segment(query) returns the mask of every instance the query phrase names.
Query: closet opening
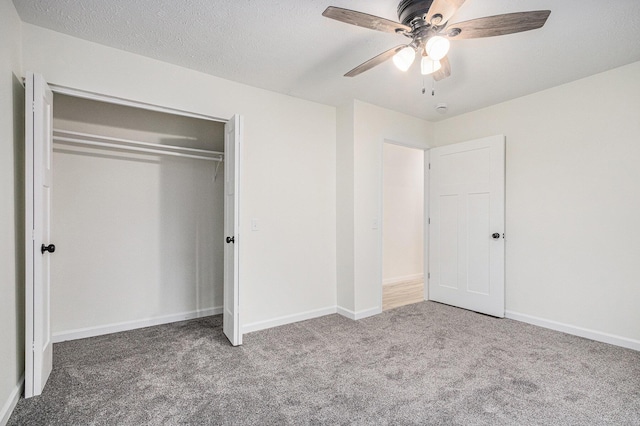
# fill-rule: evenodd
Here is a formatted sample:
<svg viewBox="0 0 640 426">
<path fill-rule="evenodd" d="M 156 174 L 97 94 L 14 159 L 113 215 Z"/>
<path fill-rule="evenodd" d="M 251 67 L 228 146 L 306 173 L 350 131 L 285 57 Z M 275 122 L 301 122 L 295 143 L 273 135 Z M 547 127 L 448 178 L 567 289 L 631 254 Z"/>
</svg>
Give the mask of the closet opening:
<svg viewBox="0 0 640 426">
<path fill-rule="evenodd" d="M 426 300 L 425 283 L 425 231 L 427 230 L 425 208 L 425 150 L 400 145 L 386 141 L 383 144 L 382 197 L 383 211 L 382 254 L 382 311 Z"/>
<path fill-rule="evenodd" d="M 242 344 L 239 310 L 239 229 L 242 116 L 235 115 L 226 121 L 203 115 L 48 84 L 41 75 L 28 72 L 25 81 L 26 100 L 25 175 L 25 300 L 25 398 L 40 395 L 52 368 L 54 343 L 223 313 L 222 332 L 234 346 Z"/>
<path fill-rule="evenodd" d="M 51 263 L 51 322 L 53 341 L 57 342 L 196 317 L 222 313 L 223 298 L 224 218 L 224 123 L 148 110 L 59 94 L 55 94 L 53 113 L 53 191 L 51 236 L 56 245 L 55 259 Z"/>
</svg>

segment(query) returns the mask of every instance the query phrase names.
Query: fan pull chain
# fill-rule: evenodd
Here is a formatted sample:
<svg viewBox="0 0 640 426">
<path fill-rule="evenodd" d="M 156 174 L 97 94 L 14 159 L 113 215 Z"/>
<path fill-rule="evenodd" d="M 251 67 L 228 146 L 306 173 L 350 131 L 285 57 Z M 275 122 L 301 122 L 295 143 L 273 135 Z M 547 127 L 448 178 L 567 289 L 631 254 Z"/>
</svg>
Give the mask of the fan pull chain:
<svg viewBox="0 0 640 426">
<path fill-rule="evenodd" d="M 424 77 L 423 75 L 422 77 L 422 94 L 424 95 L 426 92 Z M 434 96 L 435 96 L 435 79 L 433 79 L 432 82 L 432 86 L 431 95 Z"/>
</svg>

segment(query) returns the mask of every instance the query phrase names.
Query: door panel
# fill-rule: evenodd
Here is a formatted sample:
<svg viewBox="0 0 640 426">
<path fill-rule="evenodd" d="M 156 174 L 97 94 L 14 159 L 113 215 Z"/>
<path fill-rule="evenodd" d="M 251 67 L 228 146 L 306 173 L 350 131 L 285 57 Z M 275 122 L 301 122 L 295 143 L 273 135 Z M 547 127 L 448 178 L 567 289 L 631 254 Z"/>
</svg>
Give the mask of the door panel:
<svg viewBox="0 0 640 426">
<path fill-rule="evenodd" d="M 467 230 L 468 234 L 468 281 L 468 291 L 488 295 L 490 291 L 490 285 L 489 267 L 490 259 L 489 254 L 491 241 L 487 236 L 491 234 L 490 211 L 490 193 L 484 193 L 480 194 L 468 194 L 468 226 Z"/>
<path fill-rule="evenodd" d="M 458 221 L 458 195 L 447 195 L 440 197 L 439 203 L 441 223 L 439 229 L 439 258 L 447 260 L 444 262 L 440 262 L 440 285 L 456 289 L 458 288 L 458 258 L 457 254 L 459 250 L 458 243 L 458 234 L 459 230 Z"/>
<path fill-rule="evenodd" d="M 42 76 L 27 72 L 26 83 L 26 112 L 25 169 L 26 173 L 25 202 L 26 257 L 25 286 L 26 303 L 25 310 L 25 398 L 41 394 L 52 369 L 52 346 L 50 319 L 50 263 L 52 253 L 40 249 L 50 244 L 51 203 L 52 199 L 52 143 L 53 95 Z"/>
<path fill-rule="evenodd" d="M 429 299 L 499 317 L 504 317 L 504 136 L 496 136 L 487 138 L 431 149 L 430 192 L 430 202 Z M 495 232 L 500 238 L 492 238 Z"/>
<path fill-rule="evenodd" d="M 226 240 L 225 242 L 224 261 L 223 331 L 233 346 L 242 345 L 242 335 L 240 326 L 239 307 L 239 252 L 240 236 L 238 231 L 239 227 L 239 186 L 240 152 L 242 133 L 242 116 L 235 115 L 225 126 L 225 207 L 224 224 Z"/>
</svg>

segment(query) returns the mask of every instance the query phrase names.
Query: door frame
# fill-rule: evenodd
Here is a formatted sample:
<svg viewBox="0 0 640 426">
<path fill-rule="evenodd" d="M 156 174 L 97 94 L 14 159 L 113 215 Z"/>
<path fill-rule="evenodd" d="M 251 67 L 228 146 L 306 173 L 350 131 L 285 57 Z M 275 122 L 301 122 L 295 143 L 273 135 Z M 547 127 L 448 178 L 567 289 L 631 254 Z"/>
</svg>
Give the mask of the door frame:
<svg viewBox="0 0 640 426">
<path fill-rule="evenodd" d="M 55 84 L 54 83 L 46 82 L 48 86 L 54 95 L 53 105 L 55 105 L 55 95 L 59 94 L 102 102 L 148 110 L 199 119 L 224 123 L 228 123 L 229 119 L 225 119 L 209 115 L 143 102 L 84 90 Z M 25 312 L 25 325 L 33 324 L 34 318 L 39 314 L 34 310 L 33 317 L 27 319 L 27 312 Z M 27 252 L 25 262 L 26 267 L 32 263 L 33 256 Z M 240 270 L 240 256 L 236 256 L 237 265 Z M 238 287 L 241 288 L 240 274 L 239 272 L 238 277 Z M 242 324 L 239 318 L 238 327 L 242 330 Z M 25 170 L 25 173 L 33 173 L 33 170 Z M 27 368 L 26 361 L 26 353 L 25 356 L 25 368 Z M 26 82 L 26 77 L 24 77 L 22 82 Z M 237 189 L 240 193 L 241 186 Z M 25 299 L 30 295 L 26 294 Z M 238 203 L 243 203 L 240 199 Z M 27 216 L 27 211 L 24 215 Z"/>
<path fill-rule="evenodd" d="M 430 146 L 423 144 L 392 140 L 394 139 L 383 138 L 379 143 L 379 159 L 380 157 L 379 170 L 378 196 L 379 202 L 378 210 L 379 224 L 378 242 L 379 250 L 379 276 L 380 278 L 378 296 L 378 305 L 382 313 L 383 301 L 383 286 L 384 280 L 383 276 L 384 254 L 384 149 L 384 145 L 389 144 L 424 151 L 424 160 L 423 216 L 424 225 L 423 232 L 423 270 L 424 278 L 423 289 L 425 302 L 429 300 L 428 283 L 429 259 L 429 226 L 428 222 L 429 208 L 429 176 Z"/>
</svg>

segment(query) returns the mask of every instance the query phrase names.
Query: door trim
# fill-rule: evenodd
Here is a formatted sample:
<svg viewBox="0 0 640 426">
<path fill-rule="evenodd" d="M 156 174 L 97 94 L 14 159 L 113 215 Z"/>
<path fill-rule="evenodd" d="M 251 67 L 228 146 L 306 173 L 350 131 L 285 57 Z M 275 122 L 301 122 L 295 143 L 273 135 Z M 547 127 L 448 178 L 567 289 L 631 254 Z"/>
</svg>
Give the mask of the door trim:
<svg viewBox="0 0 640 426">
<path fill-rule="evenodd" d="M 47 84 L 54 93 L 102 102 L 141 109 L 181 116 L 199 119 L 224 123 L 230 120 L 208 115 L 164 106 L 157 104 L 147 103 L 130 99 L 95 92 L 49 83 Z"/>
</svg>

